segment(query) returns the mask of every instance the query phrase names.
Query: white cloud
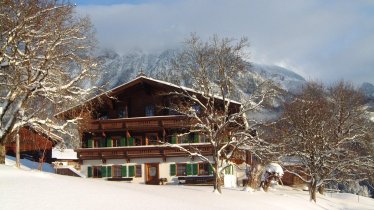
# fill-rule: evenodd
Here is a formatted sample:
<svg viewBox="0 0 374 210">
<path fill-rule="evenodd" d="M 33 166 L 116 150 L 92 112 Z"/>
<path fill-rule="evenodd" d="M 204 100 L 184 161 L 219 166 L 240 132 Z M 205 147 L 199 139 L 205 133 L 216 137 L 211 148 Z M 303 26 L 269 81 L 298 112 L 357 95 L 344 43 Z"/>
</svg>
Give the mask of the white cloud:
<svg viewBox="0 0 374 210">
<path fill-rule="evenodd" d="M 244 36 L 248 37 L 251 43 L 250 51 L 253 61 L 270 64 L 285 63 L 289 66 L 296 67 L 295 71 L 307 78 L 317 78 L 327 82 L 341 78 L 353 81 L 357 83 L 368 81 L 374 83 L 374 63 L 372 57 L 374 53 L 374 4 L 370 1 L 301 1 L 297 0 L 277 1 L 251 1 L 239 0 L 235 1 L 221 0 L 208 0 L 204 1 L 192 0 L 172 1 L 152 2 L 134 5 L 88 6 L 79 8 L 79 12 L 90 14 L 98 33 L 98 38 L 103 46 L 115 49 L 120 52 L 125 52 L 132 48 L 138 48 L 149 51 L 157 50 L 174 47 L 181 44 L 191 32 L 195 32 L 203 38 L 216 34 L 223 36 L 237 38 Z"/>
</svg>

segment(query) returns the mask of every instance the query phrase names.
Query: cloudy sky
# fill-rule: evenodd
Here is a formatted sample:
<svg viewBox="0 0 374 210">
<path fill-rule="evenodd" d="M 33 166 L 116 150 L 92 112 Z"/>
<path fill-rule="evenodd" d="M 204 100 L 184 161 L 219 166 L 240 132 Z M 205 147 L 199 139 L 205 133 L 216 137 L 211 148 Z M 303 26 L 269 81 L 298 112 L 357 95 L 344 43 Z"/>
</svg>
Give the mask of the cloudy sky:
<svg viewBox="0 0 374 210">
<path fill-rule="evenodd" d="M 193 32 L 205 39 L 215 34 L 224 37 L 239 39 L 246 36 L 250 42 L 249 52 L 252 62 L 268 64 L 273 64 L 288 68 L 302 75 L 307 79 L 317 79 L 328 83 L 342 79 L 348 80 L 358 84 L 365 82 L 370 82 L 374 84 L 374 1 L 369 0 L 253 0 L 110 0 L 75 0 L 79 13 L 88 14 L 94 23 L 101 46 L 112 48 L 121 53 L 134 49 L 139 49 L 150 52 L 177 47 Z"/>
</svg>

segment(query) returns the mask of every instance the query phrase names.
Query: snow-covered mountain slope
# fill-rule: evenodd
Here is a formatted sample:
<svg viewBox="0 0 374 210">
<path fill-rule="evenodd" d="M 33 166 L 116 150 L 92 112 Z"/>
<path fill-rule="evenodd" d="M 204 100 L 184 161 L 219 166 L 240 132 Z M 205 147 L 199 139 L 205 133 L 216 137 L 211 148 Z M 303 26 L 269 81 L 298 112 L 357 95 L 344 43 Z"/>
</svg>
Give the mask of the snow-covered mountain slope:
<svg viewBox="0 0 374 210">
<path fill-rule="evenodd" d="M 251 68 L 249 68 L 249 71 L 251 71 L 255 72 L 261 76 L 262 77 L 271 80 L 277 84 L 283 89 L 292 92 L 296 92 L 301 89 L 302 85 L 306 82 L 304 78 L 303 77 L 288 69 L 279 66 L 258 64 L 253 63 Z"/>
<path fill-rule="evenodd" d="M 159 76 L 161 72 L 167 72 L 171 67 L 171 60 L 174 55 L 175 50 L 167 50 L 162 52 L 158 54 L 146 54 L 139 51 L 133 51 L 125 55 L 121 56 L 112 50 L 105 50 L 99 53 L 98 58 L 102 65 L 102 71 L 98 83 L 101 85 L 106 84 L 109 89 L 122 84 L 129 81 L 135 78 L 142 71 L 148 76 L 161 79 L 163 79 Z"/>
<path fill-rule="evenodd" d="M 174 75 L 184 75 L 173 69 L 172 61 L 180 50 L 172 49 L 153 54 L 148 54 L 139 50 L 128 53 L 124 55 L 120 55 L 113 50 L 107 49 L 98 53 L 98 57 L 102 65 L 102 70 L 99 76 L 98 85 L 106 85 L 106 89 L 110 89 L 116 86 L 120 85 L 133 79 L 141 72 L 150 77 L 171 82 L 172 82 Z M 270 80 L 276 84 L 283 94 L 278 96 L 267 109 L 255 114 L 260 118 L 264 119 L 273 119 L 277 117 L 281 108 L 279 106 L 287 97 L 287 93 L 297 93 L 306 82 L 304 78 L 291 70 L 275 65 L 268 65 L 253 63 L 248 63 L 247 67 L 247 71 L 234 78 L 236 87 L 236 93 L 233 99 L 240 101 L 244 99 L 253 92 L 257 85 L 266 80 Z M 361 89 L 369 99 L 368 103 L 369 111 L 374 112 L 374 86 L 369 83 L 363 83 Z M 188 78 L 182 78 L 181 84 L 189 86 Z"/>
<path fill-rule="evenodd" d="M 29 209 L 27 210 L 42 209 L 151 209 L 177 210 L 198 209 L 214 210 L 233 209 L 264 209 L 289 210 L 300 209 L 317 210 L 326 209 L 335 210 L 339 209 L 362 210 L 371 209 L 374 205 L 374 199 L 359 196 L 359 203 L 357 195 L 342 193 L 329 193 L 324 196 L 318 194 L 317 203 L 309 201 L 308 192 L 280 186 L 266 193 L 261 191 L 247 192 L 240 188 L 225 188 L 221 195 L 212 192 L 213 186 L 156 185 L 149 185 L 106 181 L 99 179 L 88 179 L 72 177 L 34 171 L 25 171 L 8 166 L 0 165 L 0 201 L 2 210 Z"/>
<path fill-rule="evenodd" d="M 365 83 L 362 84 L 360 88 L 363 93 L 364 93 L 367 98 L 372 99 L 374 100 L 374 85 L 370 83 L 365 82 Z"/>
<path fill-rule="evenodd" d="M 362 91 L 366 98 L 366 109 L 368 113 L 369 118 L 374 122 L 374 85 L 370 83 L 363 83 L 360 88 L 361 92 Z"/>
<path fill-rule="evenodd" d="M 122 56 L 112 50 L 104 50 L 100 52 L 98 57 L 102 64 L 103 69 L 98 84 L 108 84 L 107 88 L 111 88 L 133 79 L 142 71 L 148 76 L 159 79 L 165 80 L 164 76 L 174 71 L 171 63 L 173 59 L 178 51 L 173 49 L 163 51 L 157 54 L 147 54 L 140 51 L 134 51 Z M 247 65 L 247 72 L 237 77 L 239 92 L 247 93 L 248 94 L 253 87 L 253 82 L 258 82 L 266 80 L 271 80 L 280 86 L 279 87 L 287 91 L 297 91 L 305 81 L 305 79 L 292 71 L 278 66 L 270 65 L 264 65 L 253 63 Z"/>
</svg>

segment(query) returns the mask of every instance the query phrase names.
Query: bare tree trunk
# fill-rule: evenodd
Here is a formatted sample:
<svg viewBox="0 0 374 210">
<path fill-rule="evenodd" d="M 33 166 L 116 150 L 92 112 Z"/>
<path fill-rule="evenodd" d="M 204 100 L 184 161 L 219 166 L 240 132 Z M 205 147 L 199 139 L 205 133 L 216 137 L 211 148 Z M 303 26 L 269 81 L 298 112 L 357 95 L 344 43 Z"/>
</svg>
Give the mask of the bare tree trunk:
<svg viewBox="0 0 374 210">
<path fill-rule="evenodd" d="M 20 168 L 20 142 L 19 133 L 19 129 L 17 129 L 16 140 L 16 167 L 19 168 Z"/>
<path fill-rule="evenodd" d="M 323 184 L 318 187 L 318 192 L 323 195 L 324 195 L 325 189 Z"/>
<path fill-rule="evenodd" d="M 311 183 L 309 185 L 309 191 L 310 197 L 310 201 L 312 201 L 316 202 L 316 198 L 317 186 L 317 180 L 314 178 L 312 178 Z"/>
<path fill-rule="evenodd" d="M 215 175 L 214 179 L 215 177 L 214 187 L 214 191 L 220 193 L 220 194 L 222 193 L 221 188 L 221 183 L 219 170 L 218 161 L 216 161 L 214 167 L 215 165 L 215 172 L 214 177 Z"/>
<path fill-rule="evenodd" d="M 45 153 L 47 146 L 47 142 L 48 144 L 47 140 L 43 149 L 42 157 L 38 159 L 40 160 L 39 161 L 38 170 L 42 171 L 45 157 Z M 48 135 L 49 137 L 50 135 L 50 129 Z"/>
<path fill-rule="evenodd" d="M 5 156 L 6 152 L 5 148 L 5 144 L 1 143 L 0 144 L 0 164 L 5 164 Z"/>
</svg>

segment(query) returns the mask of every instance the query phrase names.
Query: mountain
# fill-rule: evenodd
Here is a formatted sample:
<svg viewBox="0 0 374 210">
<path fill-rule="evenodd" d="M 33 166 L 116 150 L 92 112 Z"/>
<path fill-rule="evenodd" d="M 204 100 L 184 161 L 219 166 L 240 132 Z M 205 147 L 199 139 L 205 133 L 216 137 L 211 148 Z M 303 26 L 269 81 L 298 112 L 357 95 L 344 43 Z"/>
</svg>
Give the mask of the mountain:
<svg viewBox="0 0 374 210">
<path fill-rule="evenodd" d="M 106 49 L 101 52 L 98 57 L 99 61 L 102 65 L 102 72 L 99 78 L 98 85 L 106 85 L 108 89 L 115 87 L 131 80 L 135 78 L 142 71 L 148 76 L 161 79 L 159 75 L 162 72 L 167 72 L 171 67 L 171 60 L 174 56 L 175 50 L 167 50 L 162 52 L 158 54 L 147 54 L 140 51 L 133 51 L 129 53 L 122 56 L 110 49 Z"/>
<path fill-rule="evenodd" d="M 98 84 L 102 85 L 106 84 L 108 89 L 115 87 L 133 79 L 142 71 L 142 72 L 151 77 L 163 80 L 170 80 L 170 78 L 165 78 L 172 73 L 178 74 L 172 70 L 172 65 L 171 63 L 178 51 L 173 49 L 163 51 L 156 54 L 148 54 L 138 50 L 121 56 L 113 50 L 108 49 L 100 52 L 98 56 L 103 68 Z M 253 83 L 258 83 L 267 80 L 271 80 L 277 84 L 282 90 L 293 92 L 297 92 L 305 81 L 303 77 L 290 70 L 274 65 L 265 65 L 253 63 L 247 64 L 247 72 L 237 77 L 238 82 L 237 86 L 240 90 L 238 91 L 249 95 L 253 89 Z M 188 85 L 187 80 L 182 83 Z"/>
<path fill-rule="evenodd" d="M 141 72 L 150 77 L 174 83 L 179 83 L 184 86 L 191 87 L 190 78 L 183 74 L 172 69 L 172 61 L 179 51 L 174 49 L 166 50 L 159 53 L 149 54 L 143 52 L 139 50 L 133 51 L 124 55 L 120 55 L 116 52 L 110 49 L 106 49 L 98 53 L 98 59 L 102 66 L 102 70 L 97 82 L 99 86 L 105 85 L 106 89 L 110 89 L 120 85 L 133 79 Z M 285 99 L 287 92 L 296 93 L 306 81 L 303 77 L 290 70 L 274 65 L 265 65 L 254 63 L 247 63 L 245 72 L 234 78 L 235 82 L 236 90 L 232 99 L 239 101 L 243 101 L 247 96 L 251 95 L 258 85 L 267 80 L 273 81 L 280 91 L 286 94 L 280 96 L 268 103 L 266 109 L 251 115 L 256 115 L 256 118 L 265 119 L 273 119 L 277 117 L 281 110 L 280 105 Z M 175 75 L 182 76 L 182 81 L 178 80 Z"/>
<path fill-rule="evenodd" d="M 366 109 L 368 113 L 368 115 L 373 122 L 374 122 L 374 85 L 370 83 L 363 83 L 360 88 L 360 89 L 363 93 L 366 98 Z"/>
<path fill-rule="evenodd" d="M 360 88 L 360 89 L 368 99 L 373 99 L 374 101 L 374 85 L 370 83 L 364 82 L 366 83 L 363 83 Z"/>
<path fill-rule="evenodd" d="M 255 72 L 261 76 L 262 77 L 271 80 L 280 86 L 281 88 L 290 92 L 298 92 L 306 81 L 303 77 L 288 69 L 278 66 L 274 65 L 270 65 L 258 64 L 253 63 L 251 68 L 248 70 Z"/>
</svg>

